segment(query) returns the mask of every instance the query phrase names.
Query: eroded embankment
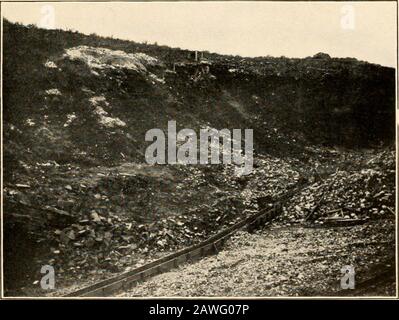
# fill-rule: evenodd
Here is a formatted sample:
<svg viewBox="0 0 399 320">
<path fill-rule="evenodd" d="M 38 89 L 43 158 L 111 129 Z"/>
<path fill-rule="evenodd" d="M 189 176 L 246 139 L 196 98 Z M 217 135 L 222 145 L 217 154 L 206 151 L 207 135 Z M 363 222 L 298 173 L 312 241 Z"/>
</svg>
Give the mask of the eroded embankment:
<svg viewBox="0 0 399 320">
<path fill-rule="evenodd" d="M 57 30 L 47 30 L 5 22 L 4 26 L 4 214 L 4 267 L 6 292 L 18 295 L 48 295 L 40 289 L 40 266 L 49 264 L 55 267 L 57 276 L 56 289 L 98 280 L 146 263 L 159 253 L 164 254 L 203 240 L 219 230 L 258 210 L 258 199 L 267 204 L 296 184 L 310 182 L 310 187 L 294 198 L 282 217 L 286 223 L 297 223 L 317 206 L 329 183 L 323 183 L 325 177 L 341 169 L 332 179 L 334 190 L 312 218 L 317 224 L 330 215 L 377 218 L 391 215 L 394 205 L 394 155 L 384 151 L 374 164 L 365 162 L 381 152 L 375 144 L 390 144 L 394 137 L 395 70 L 351 59 L 340 59 L 322 55 L 304 59 L 276 58 L 244 58 L 210 54 L 200 62 L 187 59 L 188 51 Z M 179 129 L 190 128 L 197 132 L 201 128 L 253 128 L 256 157 L 252 176 L 240 179 L 231 174 L 232 168 L 224 166 L 144 167 L 145 133 L 152 128 L 165 129 L 169 120 L 176 120 Z M 347 152 L 325 146 L 370 147 L 369 152 L 353 148 Z M 340 201 L 339 206 L 329 205 Z"/>
</svg>

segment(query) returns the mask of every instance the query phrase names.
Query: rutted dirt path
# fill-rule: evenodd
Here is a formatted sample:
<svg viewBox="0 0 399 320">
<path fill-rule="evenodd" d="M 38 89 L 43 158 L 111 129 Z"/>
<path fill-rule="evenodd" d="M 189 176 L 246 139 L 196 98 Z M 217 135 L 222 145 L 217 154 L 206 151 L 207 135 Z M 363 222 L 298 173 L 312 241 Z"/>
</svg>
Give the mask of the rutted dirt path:
<svg viewBox="0 0 399 320">
<path fill-rule="evenodd" d="M 118 297 L 139 296 L 286 296 L 317 296 L 344 295 L 340 290 L 341 268 L 347 264 L 355 267 L 355 283 L 361 284 L 365 281 L 366 286 L 352 292 L 345 292 L 345 295 L 392 296 L 396 294 L 394 270 L 395 260 L 395 223 L 393 219 L 385 219 L 351 227 L 327 228 L 282 227 L 275 224 L 253 234 L 241 231 L 228 241 L 225 247 L 218 255 L 208 257 L 196 263 L 184 265 L 175 270 L 157 276 L 135 287 L 129 292 L 120 293 Z M 384 281 L 367 281 L 388 270 L 392 270 L 391 274 L 385 274 Z"/>
</svg>

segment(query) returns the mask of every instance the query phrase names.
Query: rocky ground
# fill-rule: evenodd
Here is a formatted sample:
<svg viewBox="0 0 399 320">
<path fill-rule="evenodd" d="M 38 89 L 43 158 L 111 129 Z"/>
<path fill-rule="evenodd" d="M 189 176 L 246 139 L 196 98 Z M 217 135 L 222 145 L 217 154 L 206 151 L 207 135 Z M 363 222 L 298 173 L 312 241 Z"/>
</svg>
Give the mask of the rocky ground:
<svg viewBox="0 0 399 320">
<path fill-rule="evenodd" d="M 229 240 L 225 248 L 216 255 L 208 257 L 196 263 L 184 265 L 175 270 L 157 276 L 135 287 L 131 291 L 118 294 L 117 297 L 128 297 L 151 296 L 157 297 L 176 296 L 184 297 L 199 296 L 251 296 L 255 297 L 280 296 L 339 296 L 343 295 L 388 296 L 396 296 L 395 268 L 395 219 L 384 219 L 357 226 L 336 228 L 306 228 L 298 226 L 285 227 L 278 224 L 273 224 L 253 234 L 241 231 Z M 355 268 L 355 290 L 344 290 L 340 289 L 341 268 L 349 264 Z M 373 278 L 383 272 L 388 272 L 382 283 L 373 281 L 365 288 L 362 282 Z M 357 291 L 356 283 L 360 287 Z"/>
<path fill-rule="evenodd" d="M 132 163 L 110 168 L 101 166 L 87 169 L 50 163 L 45 170 L 39 164 L 31 168 L 29 177 L 21 175 L 17 184 L 4 186 L 8 212 L 24 222 L 27 216 L 18 214 L 23 208 L 33 221 L 31 233 L 36 239 L 35 248 L 42 248 L 33 255 L 28 248 L 20 248 L 27 255 L 20 260 L 29 260 L 32 272 L 28 273 L 17 292 L 26 295 L 61 295 L 95 282 L 129 270 L 203 240 L 240 220 L 266 208 L 295 187 L 298 191 L 283 203 L 283 212 L 274 223 L 284 227 L 326 226 L 319 231 L 321 235 L 334 226 L 356 225 L 394 217 L 394 184 L 395 168 L 394 153 L 390 149 L 372 150 L 359 152 L 318 149 L 307 165 L 294 159 L 284 159 L 267 156 L 257 156 L 252 174 L 246 178 L 234 176 L 234 167 L 147 166 Z M 55 265 L 57 276 L 57 289 L 52 292 L 45 292 L 39 288 L 40 266 L 45 264 Z M 338 233 L 329 235 L 340 246 L 344 241 Z M 44 214 L 47 218 L 47 225 L 41 225 L 34 222 Z M 367 241 L 380 235 L 368 233 L 363 240 Z M 315 242 L 324 251 L 326 242 Z"/>
<path fill-rule="evenodd" d="M 124 272 L 165 255 L 202 241 L 227 227 L 272 205 L 284 195 L 290 195 L 282 205 L 283 212 L 276 222 L 286 227 L 343 226 L 366 224 L 393 218 L 395 210 L 395 154 L 392 147 L 394 139 L 395 70 L 354 59 L 334 58 L 321 53 L 304 59 L 262 57 L 245 58 L 206 53 L 203 61 L 193 61 L 188 50 L 81 34 L 75 31 L 47 30 L 4 21 L 3 155 L 4 163 L 4 283 L 6 295 L 27 296 L 57 295 Z M 254 169 L 249 176 L 237 176 L 233 165 L 146 165 L 144 153 L 150 142 L 145 141 L 145 133 L 154 128 L 166 129 L 170 120 L 176 121 L 177 129 L 190 128 L 197 132 L 204 128 L 229 129 L 252 128 L 254 139 Z M 41 268 L 44 264 L 54 266 L 56 274 L 56 289 L 51 293 L 40 289 Z"/>
</svg>

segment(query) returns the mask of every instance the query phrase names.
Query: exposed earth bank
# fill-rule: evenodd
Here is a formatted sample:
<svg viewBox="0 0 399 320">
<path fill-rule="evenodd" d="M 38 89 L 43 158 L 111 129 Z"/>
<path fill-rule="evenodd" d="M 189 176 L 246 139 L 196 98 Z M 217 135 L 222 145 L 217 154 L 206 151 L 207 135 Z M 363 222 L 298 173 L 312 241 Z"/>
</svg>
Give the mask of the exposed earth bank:
<svg viewBox="0 0 399 320">
<path fill-rule="evenodd" d="M 301 190 L 285 203 L 278 221 L 288 227 L 292 225 L 324 226 L 329 218 L 366 223 L 391 218 L 395 210 L 395 69 L 349 58 L 335 58 L 323 53 L 305 58 L 267 57 L 247 58 L 204 52 L 204 59 L 195 62 L 188 50 L 82 34 L 73 31 L 47 30 L 3 21 L 4 60 L 3 67 L 4 253 L 5 295 L 25 296 L 56 295 L 125 272 L 159 257 L 202 241 L 223 229 L 273 204 L 279 197 L 297 188 Z M 249 176 L 236 176 L 234 165 L 147 165 L 144 154 L 150 142 L 144 140 L 147 131 L 156 128 L 165 130 L 170 120 L 177 121 L 177 130 L 188 127 L 198 133 L 200 129 L 254 129 L 254 169 Z M 52 293 L 40 289 L 41 268 L 44 264 L 54 266 L 56 274 L 56 287 Z M 375 228 L 375 233 L 365 234 L 364 241 L 369 241 L 380 232 Z M 305 239 L 310 231 L 303 229 Z"/>
</svg>

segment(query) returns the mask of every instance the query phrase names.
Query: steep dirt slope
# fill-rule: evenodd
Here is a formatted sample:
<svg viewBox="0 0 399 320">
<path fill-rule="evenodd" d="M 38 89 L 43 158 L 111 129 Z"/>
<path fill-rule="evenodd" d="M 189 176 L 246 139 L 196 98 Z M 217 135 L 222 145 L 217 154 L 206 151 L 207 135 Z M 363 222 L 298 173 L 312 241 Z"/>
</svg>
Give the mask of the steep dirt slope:
<svg viewBox="0 0 399 320">
<path fill-rule="evenodd" d="M 374 65 L 350 59 L 336 59 L 320 56 L 304 59 L 272 58 L 247 59 L 209 54 L 209 73 L 198 76 L 199 64 L 187 63 L 187 52 L 178 49 L 142 45 L 131 42 L 83 35 L 75 32 L 53 31 L 15 25 L 4 21 L 4 119 L 5 148 L 6 165 L 17 166 L 22 159 L 31 162 L 35 160 L 95 164 L 109 164 L 129 160 L 143 161 L 143 153 L 147 144 L 143 138 L 146 131 L 152 128 L 166 128 L 167 120 L 176 120 L 179 128 L 198 128 L 205 125 L 217 128 L 254 128 L 256 151 L 286 153 L 308 142 L 354 146 L 391 141 L 394 137 L 394 69 Z M 170 71 L 177 62 L 176 72 Z"/>
<path fill-rule="evenodd" d="M 145 262 L 152 257 L 199 241 L 239 219 L 259 210 L 257 197 L 266 197 L 269 202 L 286 191 L 319 177 L 330 176 L 338 168 L 364 162 L 355 147 L 372 147 L 392 144 L 394 113 L 394 70 L 353 59 L 337 59 L 321 55 L 305 59 L 271 58 L 245 58 L 205 53 L 206 61 L 196 62 L 188 58 L 189 51 L 57 30 L 46 30 L 4 22 L 3 114 L 4 159 L 5 267 L 7 290 L 21 294 L 20 287 L 35 288 L 42 264 L 56 265 L 59 284 L 90 275 L 105 276 Z M 248 177 L 236 177 L 233 166 L 147 166 L 144 160 L 144 152 L 149 143 L 143 139 L 147 130 L 154 128 L 166 129 L 168 120 L 176 120 L 178 128 L 228 128 L 253 128 L 255 143 L 255 171 Z M 343 146 L 349 149 L 337 152 L 335 148 Z M 310 170 L 317 164 L 319 173 Z"/>
</svg>

